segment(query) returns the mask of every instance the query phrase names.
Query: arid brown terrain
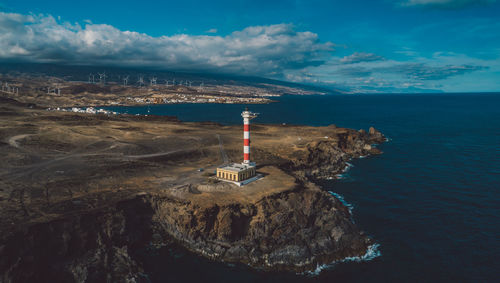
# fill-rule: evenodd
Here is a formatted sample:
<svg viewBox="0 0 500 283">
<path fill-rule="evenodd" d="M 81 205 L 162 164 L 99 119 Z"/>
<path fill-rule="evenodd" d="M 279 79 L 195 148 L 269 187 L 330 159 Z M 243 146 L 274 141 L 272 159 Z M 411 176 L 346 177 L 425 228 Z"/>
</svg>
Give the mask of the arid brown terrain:
<svg viewBox="0 0 500 283">
<path fill-rule="evenodd" d="M 209 258 L 227 262 L 242 262 L 256 267 L 302 271 L 349 256 L 361 256 L 373 241 L 356 227 L 347 208 L 338 200 L 314 184 L 314 179 L 329 177 L 341 172 L 350 158 L 380 153 L 372 144 L 383 142 L 383 135 L 371 128 L 369 132 L 334 127 L 317 127 L 278 125 L 252 125 L 252 157 L 264 178 L 242 187 L 218 181 L 213 178 L 214 169 L 226 161 L 240 162 L 242 147 L 241 126 L 225 126 L 212 123 L 184 123 L 173 117 L 111 116 L 49 111 L 7 98 L 0 98 L 0 250 L 0 282 L 28 281 L 37 278 L 82 282 L 109 279 L 113 281 L 136 278 L 142 267 L 134 258 L 134 248 L 157 242 L 177 242 L 192 251 Z"/>
<path fill-rule="evenodd" d="M 257 83 L 250 85 L 241 82 L 229 81 L 220 82 L 216 81 L 205 84 L 199 80 L 195 86 L 188 80 L 175 81 L 162 79 L 160 83 L 144 81 L 139 84 L 135 81 L 125 84 L 119 80 L 104 82 L 97 82 L 73 81 L 66 77 L 42 76 L 36 76 L 28 74 L 2 74 L 0 69 L 0 96 L 8 97 L 24 103 L 35 103 L 39 106 L 47 108 L 91 106 L 136 105 L 171 103 L 219 103 L 260 104 L 274 102 L 271 98 L 285 94 L 299 95 L 310 94 L 323 94 L 325 93 L 306 90 L 300 87 L 290 87 L 277 84 L 263 83 Z"/>
</svg>

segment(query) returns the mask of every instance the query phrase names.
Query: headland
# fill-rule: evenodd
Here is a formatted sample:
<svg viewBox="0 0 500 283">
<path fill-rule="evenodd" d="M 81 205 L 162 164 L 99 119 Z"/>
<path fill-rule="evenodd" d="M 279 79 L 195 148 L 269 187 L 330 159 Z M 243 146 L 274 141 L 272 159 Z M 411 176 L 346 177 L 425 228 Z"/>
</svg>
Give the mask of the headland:
<svg viewBox="0 0 500 283">
<path fill-rule="evenodd" d="M 214 123 L 190 123 L 178 121 L 175 117 L 89 114 L 47 111 L 36 105 L 23 103 L 7 98 L 0 98 L 0 153 L 3 157 L 0 162 L 1 189 L 0 194 L 0 271 L 5 282 L 41 279 L 47 280 L 82 281 L 137 279 L 143 269 L 135 254 L 136 249 L 175 242 L 197 254 L 218 261 L 247 264 L 256 268 L 299 272 L 315 269 L 317 265 L 365 254 L 374 241 L 353 223 L 349 210 L 339 200 L 316 185 L 315 180 L 334 176 L 343 170 L 350 159 L 381 152 L 371 145 L 384 142 L 384 136 L 372 127 L 369 131 L 340 128 L 333 125 L 322 127 L 256 124 L 252 126 L 252 159 L 258 163 L 257 171 L 265 177 L 242 187 L 216 180 L 213 171 L 225 161 L 241 161 L 241 126 L 226 126 Z"/>
</svg>

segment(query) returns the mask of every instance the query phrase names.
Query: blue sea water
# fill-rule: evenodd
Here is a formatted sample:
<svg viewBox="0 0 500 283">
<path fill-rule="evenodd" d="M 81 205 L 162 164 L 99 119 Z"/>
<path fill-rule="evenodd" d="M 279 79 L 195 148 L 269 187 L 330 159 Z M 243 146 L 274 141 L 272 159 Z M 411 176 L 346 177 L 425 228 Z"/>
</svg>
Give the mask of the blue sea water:
<svg viewBox="0 0 500 283">
<path fill-rule="evenodd" d="M 401 94 L 302 96 L 282 96 L 277 103 L 265 105 L 250 105 L 250 109 L 261 113 L 254 123 L 282 123 L 320 126 L 332 124 L 357 129 L 373 126 L 390 138 L 389 142 L 378 147 L 384 151 L 382 155 L 353 160 L 353 166 L 342 179 L 321 182 L 322 187 L 343 197 L 353 208 L 353 217 L 356 224 L 374 238 L 379 245 L 380 256 L 368 261 L 339 263 L 315 276 L 276 272 L 255 271 L 244 266 L 215 263 L 195 256 L 178 247 L 168 247 L 146 257 L 146 272 L 151 282 L 317 282 L 400 282 L 430 282 L 442 281 L 493 282 L 500 279 L 500 93 L 469 94 Z M 140 107 L 109 107 L 108 109 L 121 112 L 164 115 L 174 115 L 185 121 L 213 121 L 225 124 L 240 124 L 243 105 L 182 104 L 178 105 L 156 105 Z"/>
</svg>

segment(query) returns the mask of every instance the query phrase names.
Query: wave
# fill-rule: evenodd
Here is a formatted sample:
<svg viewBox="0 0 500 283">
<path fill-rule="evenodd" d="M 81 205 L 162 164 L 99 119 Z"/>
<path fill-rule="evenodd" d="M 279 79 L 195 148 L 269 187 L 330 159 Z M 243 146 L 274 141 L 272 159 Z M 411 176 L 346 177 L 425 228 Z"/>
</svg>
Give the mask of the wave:
<svg viewBox="0 0 500 283">
<path fill-rule="evenodd" d="M 339 194 L 332 191 L 328 191 L 328 192 L 339 200 L 342 204 L 348 208 L 349 212 L 351 215 L 352 217 L 352 212 L 354 208 L 354 206 L 346 201 L 345 200 L 343 196 Z"/>
<path fill-rule="evenodd" d="M 347 179 L 345 178 L 349 175 L 344 173 L 347 173 L 350 169 L 351 168 L 355 166 L 347 161 L 346 164 L 343 170 L 342 169 L 342 173 L 338 173 L 333 176 L 330 176 L 326 178 L 327 180 L 340 179 Z"/>
<path fill-rule="evenodd" d="M 350 168 L 354 167 L 354 165 L 348 162 L 346 162 L 346 166 L 344 167 L 343 172 L 344 173 L 348 172 L 350 169 Z"/>
<path fill-rule="evenodd" d="M 376 243 L 372 245 L 371 245 L 367 248 L 367 252 L 364 255 L 355 257 L 348 257 L 343 259 L 342 262 L 356 262 L 369 261 L 377 257 L 381 256 L 381 253 L 379 249 L 380 245 L 381 244 Z"/>
<path fill-rule="evenodd" d="M 335 177 L 337 179 L 345 179 L 346 177 L 346 175 L 342 174 L 336 174 Z"/>
<path fill-rule="evenodd" d="M 352 257 L 347 257 L 343 259 L 335 261 L 331 263 L 327 264 L 318 264 L 315 270 L 303 272 L 304 275 L 316 276 L 318 275 L 324 270 L 333 268 L 336 264 L 340 263 L 353 262 L 359 262 L 370 261 L 377 257 L 379 257 L 382 255 L 379 249 L 380 245 L 381 244 L 375 243 L 372 245 L 368 246 L 366 253 L 364 255 Z"/>
</svg>

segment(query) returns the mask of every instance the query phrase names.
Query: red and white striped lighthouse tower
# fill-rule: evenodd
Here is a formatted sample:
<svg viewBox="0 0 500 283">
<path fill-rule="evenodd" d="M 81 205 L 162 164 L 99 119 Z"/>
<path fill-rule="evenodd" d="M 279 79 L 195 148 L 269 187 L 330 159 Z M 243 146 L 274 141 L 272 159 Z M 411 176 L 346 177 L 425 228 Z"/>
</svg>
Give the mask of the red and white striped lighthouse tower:
<svg viewBox="0 0 500 283">
<path fill-rule="evenodd" d="M 258 113 L 254 113 L 249 111 L 248 108 L 245 108 L 245 112 L 244 110 L 241 115 L 242 115 L 244 124 L 244 153 L 243 164 L 251 164 L 250 159 L 250 120 L 257 117 Z"/>
</svg>

